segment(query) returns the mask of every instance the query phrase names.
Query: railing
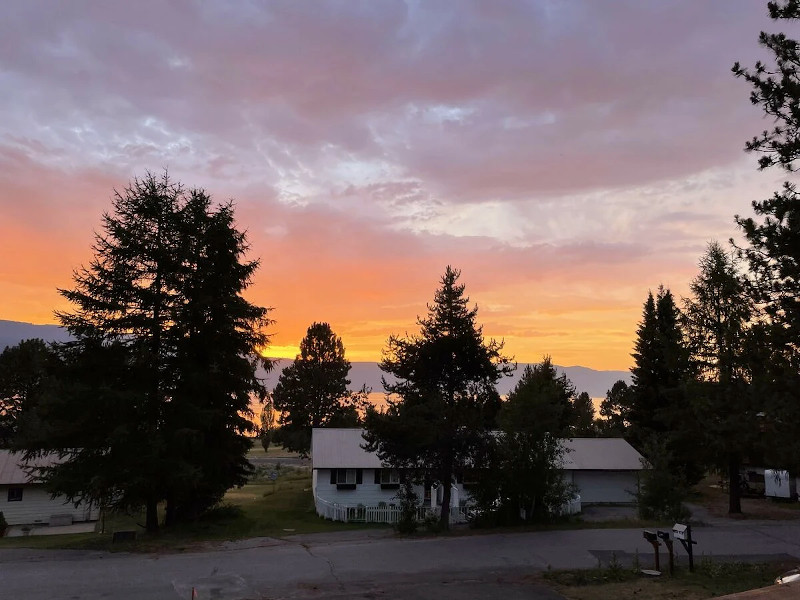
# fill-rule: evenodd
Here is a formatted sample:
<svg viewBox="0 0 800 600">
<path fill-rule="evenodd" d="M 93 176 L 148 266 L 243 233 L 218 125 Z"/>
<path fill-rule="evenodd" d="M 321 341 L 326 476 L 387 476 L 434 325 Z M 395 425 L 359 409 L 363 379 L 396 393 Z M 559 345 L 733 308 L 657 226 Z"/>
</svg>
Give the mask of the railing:
<svg viewBox="0 0 800 600">
<path fill-rule="evenodd" d="M 398 522 L 401 517 L 401 508 L 393 505 L 381 506 L 347 505 L 332 503 L 320 498 L 315 498 L 316 514 L 327 519 L 345 522 L 386 523 L 392 524 Z M 450 523 L 463 523 L 469 520 L 470 507 L 465 506 L 451 507 L 450 518 Z M 422 521 L 432 516 L 439 516 L 440 508 L 434 508 L 426 506 L 418 506 L 416 513 L 416 521 Z"/>
</svg>

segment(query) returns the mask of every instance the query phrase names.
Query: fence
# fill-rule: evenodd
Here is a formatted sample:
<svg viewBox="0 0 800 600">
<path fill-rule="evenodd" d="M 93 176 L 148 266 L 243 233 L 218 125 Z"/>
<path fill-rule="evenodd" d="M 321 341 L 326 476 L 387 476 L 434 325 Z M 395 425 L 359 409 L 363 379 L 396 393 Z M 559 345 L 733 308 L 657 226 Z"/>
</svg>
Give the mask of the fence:
<svg viewBox="0 0 800 600">
<path fill-rule="evenodd" d="M 329 502 L 318 497 L 315 501 L 317 514 L 323 518 L 345 522 L 384 523 L 394 524 L 400 520 L 401 510 L 399 506 L 391 505 L 368 506 L 362 505 L 345 505 Z M 467 506 L 451 507 L 450 523 L 462 523 L 468 521 L 471 508 Z M 422 521 L 431 516 L 438 517 L 440 509 L 420 505 L 417 509 L 416 520 Z"/>
<path fill-rule="evenodd" d="M 393 505 L 366 506 L 362 504 L 356 505 L 346 505 L 329 502 L 318 497 L 315 501 L 317 515 L 324 518 L 337 521 L 348 522 L 373 523 L 385 523 L 394 524 L 400 520 L 401 510 L 399 506 Z M 464 523 L 469 521 L 474 508 L 469 505 L 464 506 L 451 507 L 450 518 L 450 523 Z M 561 506 L 557 512 L 561 515 L 572 515 L 580 513 L 582 509 L 580 495 L 576 495 Z M 416 519 L 422 521 L 430 517 L 438 517 L 441 509 L 427 506 L 419 506 L 417 510 Z"/>
<path fill-rule="evenodd" d="M 576 494 L 562 505 L 559 510 L 557 514 L 564 515 L 573 515 L 578 514 L 582 511 L 581 499 L 580 495 Z"/>
</svg>

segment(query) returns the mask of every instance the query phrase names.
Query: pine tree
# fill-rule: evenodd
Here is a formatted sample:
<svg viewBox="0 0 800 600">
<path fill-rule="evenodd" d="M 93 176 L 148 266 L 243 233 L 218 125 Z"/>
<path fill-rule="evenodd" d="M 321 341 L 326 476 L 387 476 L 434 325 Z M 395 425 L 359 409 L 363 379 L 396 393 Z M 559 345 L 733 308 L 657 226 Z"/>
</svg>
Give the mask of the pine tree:
<svg viewBox="0 0 800 600">
<path fill-rule="evenodd" d="M 157 503 L 167 501 L 166 524 L 195 515 L 217 502 L 229 487 L 243 484 L 251 468 L 245 456 L 251 442 L 244 436 L 254 427 L 248 417 L 251 397 L 266 394 L 256 374 L 257 352 L 268 343 L 262 328 L 268 324 L 267 309 L 252 305 L 241 297 L 259 263 L 242 260 L 247 248 L 245 236 L 235 228 L 231 204 L 214 206 L 202 190 L 188 190 L 170 181 L 166 173 L 160 177 L 149 174 L 113 197 L 113 212 L 103 215 L 103 233 L 96 236 L 91 265 L 74 273 L 75 288 L 60 291 L 73 305 L 73 310 L 57 313 L 59 320 L 77 340 L 61 348 L 70 377 L 66 378 L 60 395 L 41 408 L 50 434 L 37 436 L 29 431 L 24 443 L 30 456 L 56 448 L 65 462 L 43 474 L 50 489 L 72 500 L 102 501 L 111 507 L 131 511 L 144 505 L 148 532 L 158 529 Z"/>
<path fill-rule="evenodd" d="M 510 372 L 511 366 L 502 353 L 502 343 L 484 340 L 481 327 L 476 324 L 477 307 L 469 308 L 469 298 L 464 295 L 465 285 L 457 283 L 461 272 L 448 266 L 425 317 L 417 319 L 421 332 L 416 336 L 390 336 L 380 368 L 393 377 L 393 381 L 383 380 L 389 403 L 385 412 L 367 411 L 365 437 L 368 449 L 376 452 L 382 461 L 397 468 L 420 474 L 443 486 L 443 499 L 440 520 L 442 528 L 449 528 L 451 486 L 455 471 L 471 463 L 487 432 L 493 425 L 501 401 L 494 386 L 501 376 Z"/>
<path fill-rule="evenodd" d="M 571 436 L 576 424 L 574 405 L 576 391 L 574 386 L 564 373 L 560 375 L 553 364 L 550 356 L 545 356 L 541 363 L 526 366 L 514 389 L 509 394 L 501 409 L 500 422 L 504 429 L 515 430 L 520 427 L 527 431 L 545 433 L 560 438 Z"/>
<path fill-rule="evenodd" d="M 255 357 L 268 341 L 260 329 L 266 322 L 266 309 L 253 305 L 241 296 L 258 267 L 258 262 L 242 260 L 248 248 L 245 235 L 236 229 L 232 203 L 213 206 L 210 198 L 201 190 L 191 190 L 180 209 L 182 269 L 175 289 L 180 299 L 170 333 L 174 343 L 174 354 L 168 362 L 174 378 L 171 400 L 165 412 L 165 426 L 169 430 L 167 451 L 173 462 L 171 488 L 167 500 L 166 523 L 193 518 L 219 502 L 229 488 L 244 485 L 252 470 L 246 455 L 251 445 L 249 435 L 253 430 L 250 408 L 252 396 L 264 399 L 266 391 L 255 371 L 257 361 L 270 370 L 271 363 Z"/>
<path fill-rule="evenodd" d="M 658 348 L 658 332 L 655 300 L 652 292 L 649 292 L 644 305 L 642 319 L 637 330 L 633 356 L 635 365 L 631 370 L 633 386 L 636 391 L 635 397 L 630 398 L 631 404 L 629 414 L 630 423 L 635 424 L 638 436 L 638 429 L 653 429 L 652 415 L 654 415 L 658 394 L 658 383 L 662 375 L 659 368 L 660 358 L 661 353 Z"/>
<path fill-rule="evenodd" d="M 598 434 L 595 425 L 595 410 L 593 402 L 587 392 L 583 392 L 574 398 L 572 406 L 573 418 L 573 424 L 571 434 L 575 437 L 594 437 Z"/>
<path fill-rule="evenodd" d="M 726 253 L 718 243 L 712 241 L 700 261 L 700 272 L 691 283 L 692 297 L 685 300 L 684 317 L 696 378 L 704 383 L 702 397 L 705 401 L 701 418 L 705 426 L 706 449 L 715 465 L 727 469 L 729 477 L 729 513 L 741 513 L 739 474 L 741 462 L 751 451 L 758 434 L 757 413 L 761 411 L 751 406 L 753 397 L 749 388 L 750 379 L 747 336 L 750 323 L 755 313 L 755 307 L 740 273 L 736 258 Z"/>
<path fill-rule="evenodd" d="M 800 46 L 797 41 L 788 37 L 783 33 L 769 33 L 761 31 L 759 37 L 759 44 L 768 50 L 774 57 L 774 67 L 758 60 L 753 69 L 743 68 L 737 61 L 731 69 L 736 77 L 741 77 L 752 86 L 750 100 L 755 105 L 760 105 L 766 115 L 773 118 L 776 125 L 770 130 L 766 130 L 746 143 L 745 151 L 759 153 L 758 165 L 761 170 L 776 165 L 790 172 L 795 171 L 794 162 L 800 153 Z M 792 21 L 800 18 L 800 3 L 796 0 L 776 0 L 768 3 L 769 16 L 774 20 Z"/>
<path fill-rule="evenodd" d="M 634 354 L 635 366 L 631 369 L 633 382 L 628 398 L 630 402 L 627 418 L 630 424 L 628 435 L 632 443 L 643 453 L 649 447 L 664 447 L 670 452 L 672 469 L 681 471 L 688 482 L 694 483 L 702 477 L 702 462 L 698 456 L 699 438 L 693 429 L 696 419 L 688 388 L 692 380 L 688 352 L 681 324 L 681 314 L 669 289 L 660 287 L 655 298 L 650 292 L 644 305 L 642 321 L 637 331 Z M 658 438 L 658 444 L 651 443 L 653 438 Z"/>
<path fill-rule="evenodd" d="M 800 443 L 795 424 L 800 422 L 800 298 L 800 201 L 794 182 L 788 181 L 770 199 L 752 202 L 755 217 L 737 217 L 737 222 L 743 231 L 748 244 L 742 251 L 750 267 L 755 298 L 766 314 L 767 321 L 760 330 L 765 335 L 759 352 L 768 356 L 759 358 L 765 369 L 759 376 L 767 402 L 765 418 L 773 440 L 771 464 L 793 469 L 800 468 Z M 774 120 L 775 126 L 746 143 L 745 150 L 759 154 L 758 163 L 760 170 L 775 166 L 791 174 L 797 170 L 795 161 L 800 153 L 800 44 L 783 33 L 760 32 L 759 42 L 774 58 L 774 64 L 758 61 L 753 69 L 746 69 L 736 62 L 732 71 L 751 85 L 751 101 L 762 108 L 763 112 Z M 770 17 L 775 20 L 793 21 L 800 18 L 800 3 L 796 0 L 781 0 L 767 3 Z"/>
<path fill-rule="evenodd" d="M 308 328 L 306 335 L 300 343 L 300 353 L 292 363 L 283 370 L 272 396 L 275 409 L 280 412 L 281 440 L 284 447 L 305 456 L 310 452 L 312 428 L 321 427 L 354 427 L 360 425 L 360 412 L 364 410 L 368 392 L 365 388 L 353 393 L 348 388 L 350 381 L 347 377 L 351 367 L 345 356 L 345 351 L 341 338 L 335 335 L 328 323 L 315 323 Z"/>
</svg>

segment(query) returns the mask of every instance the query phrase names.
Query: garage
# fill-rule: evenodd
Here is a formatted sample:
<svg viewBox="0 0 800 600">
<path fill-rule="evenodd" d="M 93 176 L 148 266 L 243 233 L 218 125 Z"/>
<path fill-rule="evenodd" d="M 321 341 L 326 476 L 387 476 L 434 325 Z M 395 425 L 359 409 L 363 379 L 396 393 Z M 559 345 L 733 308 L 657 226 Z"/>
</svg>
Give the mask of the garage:
<svg viewBox="0 0 800 600">
<path fill-rule="evenodd" d="M 639 474 L 643 468 L 643 457 L 622 438 L 574 438 L 565 442 L 566 452 L 564 458 L 565 479 L 576 486 L 582 504 L 632 504 L 636 502 L 636 493 L 638 488 Z"/>
</svg>

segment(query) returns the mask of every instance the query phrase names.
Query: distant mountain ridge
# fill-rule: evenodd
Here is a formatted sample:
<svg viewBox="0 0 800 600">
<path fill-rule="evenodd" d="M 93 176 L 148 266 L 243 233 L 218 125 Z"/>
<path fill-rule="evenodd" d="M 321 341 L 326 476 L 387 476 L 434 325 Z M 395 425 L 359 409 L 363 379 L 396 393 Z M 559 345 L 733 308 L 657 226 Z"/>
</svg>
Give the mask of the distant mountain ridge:
<svg viewBox="0 0 800 600">
<path fill-rule="evenodd" d="M 631 379 L 630 371 L 610 370 L 596 370 L 581 366 L 570 366 L 566 367 L 555 365 L 559 374 L 565 373 L 567 377 L 575 386 L 578 393 L 586 391 L 592 398 L 604 397 L 616 381 L 623 380 L 630 385 Z M 351 389 L 360 389 L 363 384 L 372 389 L 373 393 L 383 393 L 381 378 L 383 374 L 376 362 L 351 362 L 351 369 L 349 376 L 351 383 Z M 509 377 L 502 378 L 498 383 L 498 390 L 501 395 L 506 395 L 513 389 L 520 377 L 527 363 L 519 363 L 516 371 Z M 290 359 L 275 359 L 275 365 L 272 371 L 266 375 L 268 387 L 272 389 L 279 378 L 281 370 L 292 362 Z"/>
<path fill-rule="evenodd" d="M 604 397 L 613 384 L 620 379 L 630 383 L 630 371 L 606 370 L 597 370 L 580 366 L 563 367 L 556 365 L 559 373 L 565 373 L 575 386 L 578 392 L 586 392 L 593 398 Z M 47 342 L 66 342 L 72 337 L 64 329 L 57 325 L 39 325 L 28 323 L 4 320 L 0 320 L 0 351 L 7 346 L 12 346 L 24 339 L 39 338 Z M 351 389 L 360 389 L 364 384 L 375 393 L 380 393 L 384 390 L 381 381 L 382 373 L 375 362 L 351 362 L 352 367 L 350 373 Z M 498 384 L 498 390 L 502 396 L 507 394 L 516 384 L 526 364 L 520 362 L 512 377 L 504 377 Z M 268 387 L 272 389 L 277 381 L 282 369 L 291 363 L 291 359 L 276 359 L 274 369 L 265 375 Z"/>
<path fill-rule="evenodd" d="M 47 342 L 65 342 L 72 339 L 69 333 L 64 329 L 57 325 L 40 325 L 22 322 L 4 320 L 0 320 L 0 352 L 8 346 L 13 346 L 25 339 L 39 338 Z"/>
</svg>

